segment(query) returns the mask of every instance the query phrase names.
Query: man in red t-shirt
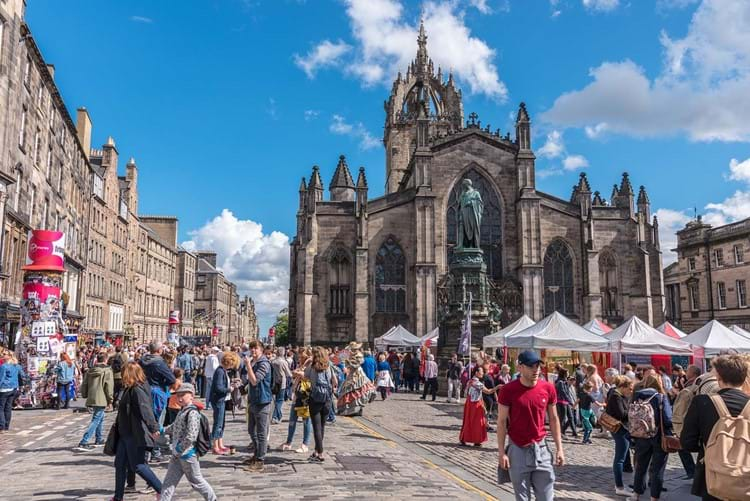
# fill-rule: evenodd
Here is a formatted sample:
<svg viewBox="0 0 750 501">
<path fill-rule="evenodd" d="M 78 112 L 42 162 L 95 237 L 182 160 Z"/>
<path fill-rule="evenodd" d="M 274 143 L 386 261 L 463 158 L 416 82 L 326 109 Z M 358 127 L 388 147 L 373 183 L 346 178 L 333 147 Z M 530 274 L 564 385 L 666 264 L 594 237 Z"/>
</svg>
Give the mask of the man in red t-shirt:
<svg viewBox="0 0 750 501">
<path fill-rule="evenodd" d="M 531 493 L 532 487 L 536 499 L 542 501 L 552 501 L 554 497 L 554 483 L 555 477 L 551 452 L 546 441 L 545 416 L 546 411 L 556 449 L 556 464 L 561 467 L 565 461 L 562 447 L 560 423 L 556 411 L 556 392 L 552 384 L 540 379 L 540 368 L 542 361 L 536 352 L 529 350 L 521 353 L 518 358 L 518 369 L 521 377 L 503 386 L 498 395 L 499 406 L 497 432 L 499 455 L 499 467 L 508 470 L 517 501 L 528 501 L 532 499 Z M 506 434 L 510 439 L 506 450 Z"/>
</svg>

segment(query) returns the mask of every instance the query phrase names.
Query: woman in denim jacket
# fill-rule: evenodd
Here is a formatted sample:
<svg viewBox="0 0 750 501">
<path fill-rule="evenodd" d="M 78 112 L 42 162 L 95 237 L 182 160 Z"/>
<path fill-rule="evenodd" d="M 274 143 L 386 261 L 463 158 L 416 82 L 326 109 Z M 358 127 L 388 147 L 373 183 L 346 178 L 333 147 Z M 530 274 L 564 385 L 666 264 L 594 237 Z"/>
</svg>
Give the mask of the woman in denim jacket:
<svg viewBox="0 0 750 501">
<path fill-rule="evenodd" d="M 56 386 L 58 397 L 56 406 L 59 411 L 62 402 L 64 410 L 69 408 L 69 402 L 72 397 L 72 385 L 74 377 L 74 364 L 66 353 L 62 353 L 60 356 L 60 362 L 55 366 Z"/>
<path fill-rule="evenodd" d="M 14 400 L 18 394 L 18 390 L 26 376 L 14 355 L 9 353 L 4 357 L 4 362 L 0 367 L 0 432 L 8 431 L 10 425 L 13 405 Z"/>
</svg>

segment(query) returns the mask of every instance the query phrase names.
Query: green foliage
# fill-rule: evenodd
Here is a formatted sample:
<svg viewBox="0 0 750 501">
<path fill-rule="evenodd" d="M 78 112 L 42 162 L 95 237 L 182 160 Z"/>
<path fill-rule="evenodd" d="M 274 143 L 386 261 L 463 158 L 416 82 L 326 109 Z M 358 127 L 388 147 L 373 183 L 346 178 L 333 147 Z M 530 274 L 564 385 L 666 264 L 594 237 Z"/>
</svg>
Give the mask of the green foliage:
<svg viewBox="0 0 750 501">
<path fill-rule="evenodd" d="M 284 307 L 279 313 L 273 326 L 275 330 L 275 346 L 285 346 L 289 343 L 288 328 L 288 309 Z"/>
</svg>

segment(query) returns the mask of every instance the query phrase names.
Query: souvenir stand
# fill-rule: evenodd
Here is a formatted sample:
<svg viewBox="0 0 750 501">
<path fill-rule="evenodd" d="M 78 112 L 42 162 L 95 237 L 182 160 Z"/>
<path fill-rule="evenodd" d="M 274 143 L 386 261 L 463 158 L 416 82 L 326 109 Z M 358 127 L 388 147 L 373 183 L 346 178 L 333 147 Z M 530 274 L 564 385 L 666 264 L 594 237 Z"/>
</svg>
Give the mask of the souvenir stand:
<svg viewBox="0 0 750 501">
<path fill-rule="evenodd" d="M 603 337 L 611 342 L 611 350 L 615 356 L 616 366 L 621 370 L 623 357 L 625 362 L 646 363 L 637 357 L 647 356 L 650 364 L 652 355 L 664 355 L 691 356 L 694 348 L 685 340 L 677 339 L 662 333 L 637 317 L 632 316 L 620 326 Z"/>
<path fill-rule="evenodd" d="M 19 361 L 30 378 L 30 384 L 22 389 L 18 402 L 25 407 L 46 407 L 52 405 L 56 396 L 56 384 L 53 370 L 62 352 L 66 352 L 74 360 L 77 349 L 77 335 L 68 335 L 68 330 L 62 315 L 61 293 L 60 289 L 64 271 L 64 233 L 44 230 L 33 230 L 29 236 L 29 244 L 26 264 L 23 268 L 24 276 L 21 310 L 21 323 L 16 342 L 16 350 Z"/>
<path fill-rule="evenodd" d="M 603 337 L 590 332 L 558 312 L 554 312 L 537 323 L 521 331 L 505 336 L 505 344 L 510 348 L 542 350 L 542 357 L 546 359 L 548 365 L 546 370 L 549 375 L 557 362 L 570 367 L 574 361 L 573 356 L 574 352 L 609 352 L 609 341 Z"/>
</svg>

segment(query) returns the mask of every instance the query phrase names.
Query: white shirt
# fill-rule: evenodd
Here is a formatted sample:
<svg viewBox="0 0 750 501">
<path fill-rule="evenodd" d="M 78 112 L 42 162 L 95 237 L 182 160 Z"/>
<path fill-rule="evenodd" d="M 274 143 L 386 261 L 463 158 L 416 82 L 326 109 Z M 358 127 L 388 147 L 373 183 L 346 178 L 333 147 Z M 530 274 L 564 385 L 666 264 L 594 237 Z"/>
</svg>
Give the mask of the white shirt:
<svg viewBox="0 0 750 501">
<path fill-rule="evenodd" d="M 425 365 L 424 378 L 427 379 L 436 378 L 438 374 L 438 366 L 436 362 L 428 360 Z"/>
<path fill-rule="evenodd" d="M 219 361 L 218 356 L 212 353 L 207 357 L 205 365 L 204 373 L 206 378 L 212 378 L 215 372 L 219 365 Z"/>
</svg>

